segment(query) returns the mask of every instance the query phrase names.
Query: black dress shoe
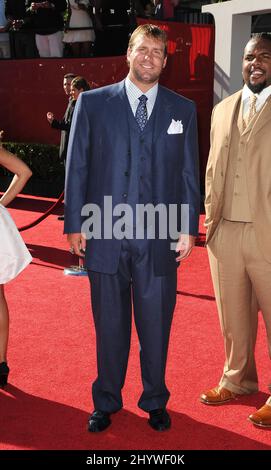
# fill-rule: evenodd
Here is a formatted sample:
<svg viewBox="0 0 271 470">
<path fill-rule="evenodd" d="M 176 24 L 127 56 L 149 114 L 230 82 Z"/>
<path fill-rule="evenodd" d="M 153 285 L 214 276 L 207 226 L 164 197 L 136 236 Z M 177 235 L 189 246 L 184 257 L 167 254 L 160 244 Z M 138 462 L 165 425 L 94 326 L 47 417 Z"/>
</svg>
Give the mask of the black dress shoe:
<svg viewBox="0 0 271 470">
<path fill-rule="evenodd" d="M 162 408 L 160 409 L 153 410 L 149 412 L 150 418 L 148 421 L 149 424 L 154 430 L 159 431 L 164 431 L 170 428 L 171 426 L 171 419 L 166 409 Z"/>
<path fill-rule="evenodd" d="M 1 364 L 0 362 L 0 388 L 5 387 L 3 386 L 7 385 L 7 381 L 9 372 L 9 368 L 6 362 L 2 362 Z"/>
<path fill-rule="evenodd" d="M 57 218 L 58 220 L 63 221 L 64 221 L 64 215 L 59 215 Z"/>
<path fill-rule="evenodd" d="M 91 415 L 88 421 L 88 431 L 91 432 L 100 432 L 106 429 L 111 423 L 110 414 L 106 412 L 104 412 L 100 410 L 94 410 L 94 411 Z"/>
</svg>

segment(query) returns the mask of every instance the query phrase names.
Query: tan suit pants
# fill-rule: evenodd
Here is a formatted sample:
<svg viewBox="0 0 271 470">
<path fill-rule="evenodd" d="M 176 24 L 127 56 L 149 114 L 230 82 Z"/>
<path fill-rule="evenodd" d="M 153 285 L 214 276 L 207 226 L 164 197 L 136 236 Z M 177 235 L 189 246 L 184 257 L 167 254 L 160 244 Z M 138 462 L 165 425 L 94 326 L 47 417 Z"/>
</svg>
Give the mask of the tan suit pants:
<svg viewBox="0 0 271 470">
<path fill-rule="evenodd" d="M 224 339 L 226 359 L 223 374 L 219 384 L 238 394 L 248 394 L 258 390 L 258 381 L 254 353 L 256 340 L 258 319 L 258 309 L 262 311 L 267 333 L 269 349 L 269 356 L 271 351 L 271 264 L 265 260 L 257 244 L 253 223 L 233 222 L 222 219 L 215 233 L 208 246 L 208 253 L 219 316 L 221 328 Z"/>
</svg>

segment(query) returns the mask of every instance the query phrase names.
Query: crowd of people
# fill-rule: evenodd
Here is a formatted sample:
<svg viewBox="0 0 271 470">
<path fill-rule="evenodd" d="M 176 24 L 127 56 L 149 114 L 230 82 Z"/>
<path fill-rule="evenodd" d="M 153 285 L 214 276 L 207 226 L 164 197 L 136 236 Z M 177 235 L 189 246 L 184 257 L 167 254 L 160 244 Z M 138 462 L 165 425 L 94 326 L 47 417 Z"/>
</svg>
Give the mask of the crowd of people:
<svg viewBox="0 0 271 470">
<path fill-rule="evenodd" d="M 54 0 L 54 2 L 47 1 L 17 0 L 0 0 L 0 57 L 11 57 L 16 59 L 42 57 L 86 57 L 125 54 L 127 47 L 130 33 L 134 29 L 136 16 L 151 17 L 169 20 L 174 18 L 174 9 L 178 4 L 180 0 L 135 0 L 131 2 L 127 0 Z"/>
<path fill-rule="evenodd" d="M 65 190 L 65 217 L 64 228 L 72 254 L 84 256 L 90 282 L 92 306 L 97 340 L 97 377 L 93 383 L 92 394 L 94 409 L 88 420 L 88 432 L 99 433 L 111 425 L 111 415 L 122 409 L 122 389 L 124 385 L 130 347 L 132 304 L 140 346 L 140 359 L 143 391 L 137 405 L 149 415 L 148 424 L 156 431 L 164 431 L 172 427 L 167 405 L 170 394 L 165 381 L 166 364 L 171 325 L 176 299 L 176 275 L 180 261 L 188 257 L 193 249 L 198 231 L 200 199 L 196 107 L 192 101 L 159 85 L 159 78 L 167 62 L 167 37 L 163 30 L 153 24 L 144 24 L 135 29 L 130 38 L 127 51 L 128 75 L 123 81 L 90 91 L 86 79 L 69 74 L 64 77 L 64 91 L 70 96 L 63 126 L 50 111 L 46 114 L 51 126 L 66 132 L 62 158 L 67 156 Z M 258 311 L 262 311 L 271 352 L 271 313 L 269 296 L 271 251 L 268 227 L 271 226 L 270 205 L 271 34 L 252 35 L 245 48 L 242 64 L 243 88 L 217 105 L 213 112 L 211 128 L 211 144 L 206 176 L 206 238 L 211 271 L 226 355 L 225 365 L 218 385 L 201 393 L 199 401 L 208 406 L 222 405 L 259 391 L 255 359 Z M 1 262 L 0 290 L 0 385 L 6 386 L 9 370 L 7 359 L 8 312 L 3 285 L 20 271 L 9 268 L 5 273 Z M 30 175 L 29 170 L 4 150 L 0 150 L 0 163 L 15 173 L 15 179 L 0 200 L 0 222 L 4 227 L 9 224 L 4 207 L 13 199 Z M 138 207 L 159 205 L 166 207 L 177 206 L 177 231 L 172 234 L 168 226 L 162 236 L 157 220 L 138 216 Z M 264 405 L 248 418 L 255 426 L 271 429 L 271 396 Z M 91 232 L 96 220 L 87 218 L 98 207 L 103 230 Z M 112 196 L 112 215 L 105 205 L 108 195 Z M 26 250 L 21 269 L 31 260 Z M 23 246 L 15 236 L 14 247 Z M 108 228 L 114 223 L 114 230 L 109 235 Z M 10 245 L 4 237 L 2 248 Z M 126 216 L 128 206 L 133 217 Z M 6 272 L 14 273 L 6 279 Z"/>
</svg>

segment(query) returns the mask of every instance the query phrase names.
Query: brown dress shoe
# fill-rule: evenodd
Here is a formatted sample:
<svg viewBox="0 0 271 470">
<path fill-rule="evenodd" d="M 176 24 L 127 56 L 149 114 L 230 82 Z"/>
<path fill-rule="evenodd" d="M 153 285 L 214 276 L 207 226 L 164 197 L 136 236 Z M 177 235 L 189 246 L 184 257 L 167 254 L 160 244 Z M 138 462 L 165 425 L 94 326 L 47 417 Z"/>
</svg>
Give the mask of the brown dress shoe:
<svg viewBox="0 0 271 470">
<path fill-rule="evenodd" d="M 214 388 L 202 393 L 200 396 L 200 401 L 205 404 L 210 405 L 220 405 L 232 400 L 237 399 L 238 395 L 223 387 L 218 386 Z"/>
<path fill-rule="evenodd" d="M 266 428 L 271 428 L 271 405 L 265 404 L 258 410 L 253 414 L 250 415 L 248 419 L 256 426 Z"/>
</svg>

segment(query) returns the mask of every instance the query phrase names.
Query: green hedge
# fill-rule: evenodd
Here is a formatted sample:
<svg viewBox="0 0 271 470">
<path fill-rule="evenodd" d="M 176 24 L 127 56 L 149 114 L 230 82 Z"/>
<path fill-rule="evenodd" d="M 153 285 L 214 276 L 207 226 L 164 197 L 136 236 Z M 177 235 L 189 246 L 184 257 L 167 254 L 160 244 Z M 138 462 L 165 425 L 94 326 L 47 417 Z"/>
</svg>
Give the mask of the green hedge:
<svg viewBox="0 0 271 470">
<path fill-rule="evenodd" d="M 33 173 L 33 177 L 51 182 L 64 175 L 64 163 L 60 161 L 58 146 L 52 145 L 33 143 L 22 143 L 4 142 L 2 146 L 12 153 L 16 154 L 20 158 L 30 167 Z M 1 167 L 0 172 L 3 175 L 9 175 L 9 172 L 5 169 Z"/>
<path fill-rule="evenodd" d="M 61 193 L 64 187 L 65 168 L 63 163 L 59 158 L 59 153 L 58 146 L 52 145 L 32 143 L 22 143 L 4 142 L 3 147 L 23 160 L 31 169 L 33 174 L 29 181 L 24 188 L 23 193 L 47 197 L 58 197 Z M 0 190 L 4 191 L 7 187 L 13 175 L 4 168 L 0 166 Z"/>
</svg>

